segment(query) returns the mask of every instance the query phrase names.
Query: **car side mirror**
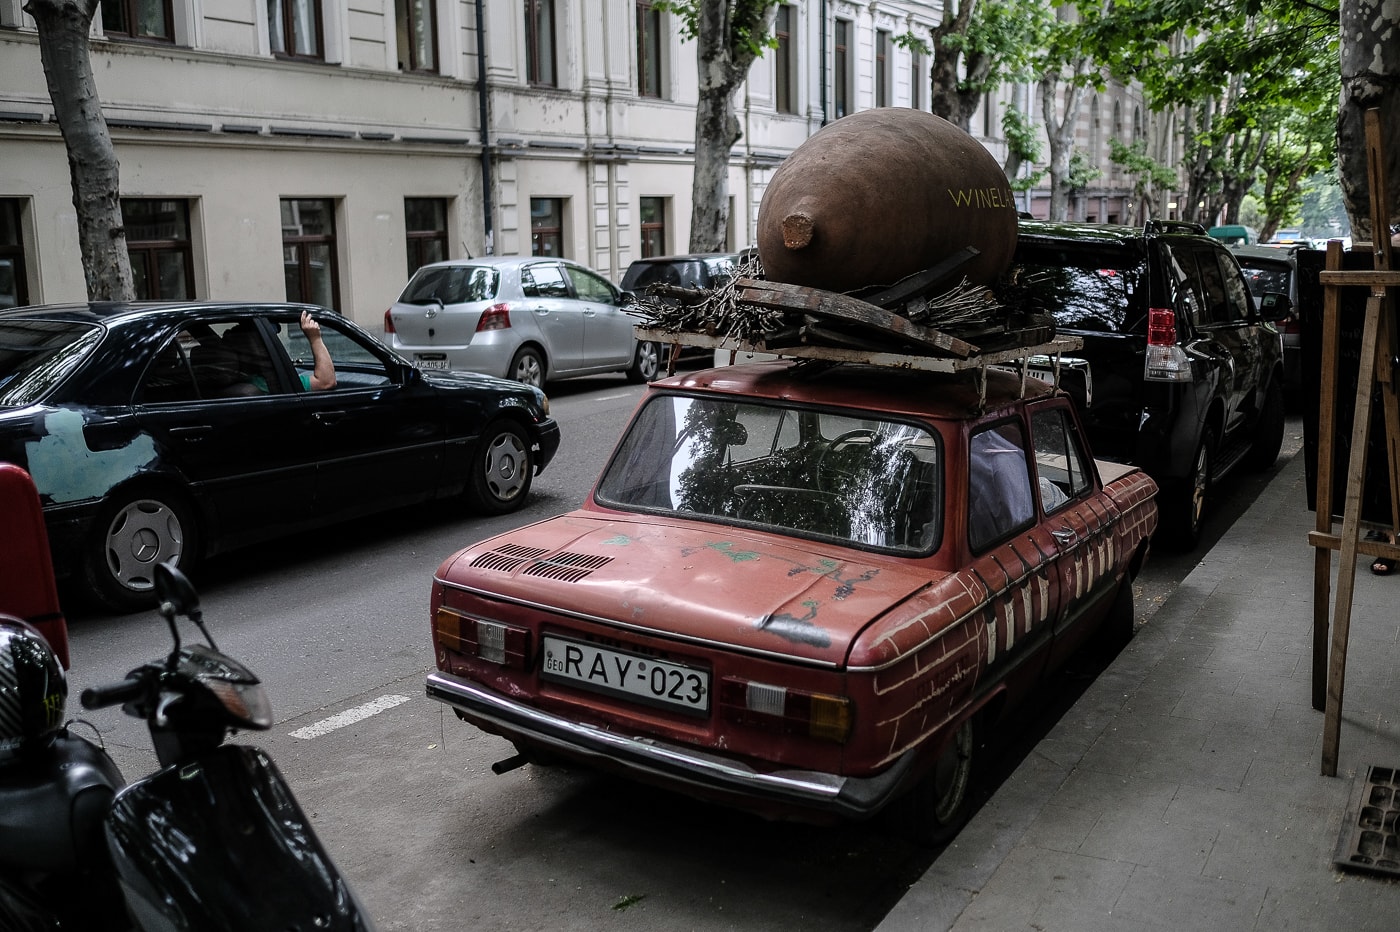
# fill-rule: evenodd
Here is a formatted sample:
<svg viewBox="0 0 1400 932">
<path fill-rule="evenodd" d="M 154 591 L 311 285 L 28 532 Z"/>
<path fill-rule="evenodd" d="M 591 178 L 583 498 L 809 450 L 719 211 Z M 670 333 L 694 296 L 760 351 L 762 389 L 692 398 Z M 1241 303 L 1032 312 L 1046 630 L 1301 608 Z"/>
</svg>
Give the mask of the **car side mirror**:
<svg viewBox="0 0 1400 932">
<path fill-rule="evenodd" d="M 1292 303 L 1285 294 L 1274 292 L 1267 292 L 1259 298 L 1258 305 L 1260 317 L 1265 321 L 1276 322 L 1288 319 L 1293 309 Z"/>
</svg>

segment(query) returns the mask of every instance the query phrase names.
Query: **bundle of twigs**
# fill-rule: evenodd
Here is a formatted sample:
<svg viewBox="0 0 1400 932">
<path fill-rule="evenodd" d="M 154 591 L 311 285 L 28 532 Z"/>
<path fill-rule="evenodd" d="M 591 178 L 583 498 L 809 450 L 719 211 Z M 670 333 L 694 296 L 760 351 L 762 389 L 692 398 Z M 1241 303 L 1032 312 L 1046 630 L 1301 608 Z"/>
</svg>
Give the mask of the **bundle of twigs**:
<svg viewBox="0 0 1400 932">
<path fill-rule="evenodd" d="M 939 330 L 955 329 L 959 325 L 986 320 L 1001 313 L 1004 309 L 992 290 L 983 285 L 972 285 L 965 277 L 954 288 L 931 298 L 916 298 L 904 304 L 899 313 L 913 322 Z"/>
</svg>

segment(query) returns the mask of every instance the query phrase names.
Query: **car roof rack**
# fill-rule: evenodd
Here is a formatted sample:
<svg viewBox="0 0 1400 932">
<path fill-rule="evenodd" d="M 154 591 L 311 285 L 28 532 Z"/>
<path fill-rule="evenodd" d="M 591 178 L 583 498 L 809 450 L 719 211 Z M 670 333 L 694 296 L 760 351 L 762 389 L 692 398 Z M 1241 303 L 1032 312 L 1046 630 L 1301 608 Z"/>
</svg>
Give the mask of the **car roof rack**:
<svg viewBox="0 0 1400 932">
<path fill-rule="evenodd" d="M 1206 228 L 1201 224 L 1188 221 L 1151 219 L 1145 222 L 1144 231 L 1150 234 L 1162 234 L 1179 233 L 1202 235 L 1208 234 Z"/>
</svg>

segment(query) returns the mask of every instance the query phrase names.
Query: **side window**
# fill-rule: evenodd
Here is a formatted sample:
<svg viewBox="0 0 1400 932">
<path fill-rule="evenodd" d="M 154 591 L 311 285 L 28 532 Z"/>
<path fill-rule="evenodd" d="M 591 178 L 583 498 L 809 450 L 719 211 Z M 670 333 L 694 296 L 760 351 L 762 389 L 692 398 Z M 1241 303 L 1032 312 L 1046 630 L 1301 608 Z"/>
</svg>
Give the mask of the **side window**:
<svg viewBox="0 0 1400 932">
<path fill-rule="evenodd" d="M 568 298 L 570 294 L 568 284 L 559 266 L 552 263 L 546 263 L 531 266 L 522 270 L 521 275 L 522 289 L 525 295 L 532 297 L 553 298 Z"/>
<path fill-rule="evenodd" d="M 1083 494 L 1090 486 L 1083 447 L 1067 411 L 1062 406 L 1038 410 L 1032 416 L 1032 426 L 1037 475 L 1037 484 L 1043 512 L 1049 514 Z"/>
<path fill-rule="evenodd" d="M 1172 305 L 1179 317 L 1188 320 L 1195 325 L 1202 325 L 1208 323 L 1208 319 L 1205 315 L 1198 290 L 1198 278 L 1195 259 L 1189 249 L 1178 247 L 1167 250 L 1168 262 L 1167 276 L 1169 286 L 1172 291 Z"/>
<path fill-rule="evenodd" d="M 1021 426 L 1012 420 L 976 432 L 970 439 L 968 471 L 968 524 L 969 544 L 974 551 L 980 551 L 1013 532 L 1029 525 L 1035 518 L 1035 504 Z"/>
<path fill-rule="evenodd" d="M 391 383 L 392 379 L 385 362 L 372 350 L 350 334 L 340 329 L 334 318 L 322 314 L 318 319 L 321 325 L 322 338 L 334 366 L 336 378 L 335 390 L 383 386 Z M 309 344 L 297 321 L 289 318 L 276 324 L 278 338 L 297 372 L 303 391 L 309 390 L 309 377 L 314 368 L 314 361 Z"/>
<path fill-rule="evenodd" d="M 148 369 L 136 396 L 136 404 L 153 404 L 194 401 L 201 397 L 190 361 L 189 353 L 198 342 L 187 331 L 171 342 L 159 354 Z"/>
<path fill-rule="evenodd" d="M 569 278 L 572 282 L 576 296 L 581 300 L 606 304 L 612 304 L 617 302 L 617 294 L 609 283 L 600 277 L 586 270 L 570 266 L 565 266 Z"/>
<path fill-rule="evenodd" d="M 271 355 L 261 333 L 252 320 L 216 322 L 204 327 L 187 342 L 190 363 L 200 397 L 208 399 L 259 396 L 282 391 L 281 380 L 277 378 Z"/>
<path fill-rule="evenodd" d="M 1236 263 L 1226 254 L 1216 250 L 1215 254 L 1219 266 L 1224 289 L 1227 319 L 1236 322 L 1246 322 L 1251 316 L 1252 304 L 1247 285 Z"/>
<path fill-rule="evenodd" d="M 1224 279 L 1219 265 L 1212 251 L 1203 247 L 1196 252 L 1203 299 L 1204 323 L 1211 325 L 1225 324 L 1232 320 L 1232 315 Z"/>
</svg>

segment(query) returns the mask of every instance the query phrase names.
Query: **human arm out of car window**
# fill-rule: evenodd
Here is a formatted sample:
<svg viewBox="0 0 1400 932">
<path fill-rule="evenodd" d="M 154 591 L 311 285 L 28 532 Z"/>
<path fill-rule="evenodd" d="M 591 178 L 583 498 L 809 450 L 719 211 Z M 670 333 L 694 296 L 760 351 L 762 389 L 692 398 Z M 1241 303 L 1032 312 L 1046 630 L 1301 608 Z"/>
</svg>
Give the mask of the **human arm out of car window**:
<svg viewBox="0 0 1400 932">
<path fill-rule="evenodd" d="M 336 387 L 336 377 L 333 362 L 323 340 L 319 323 L 306 311 L 302 311 L 300 326 L 308 341 L 313 359 L 313 368 L 308 387 L 313 391 L 327 390 Z"/>
</svg>

